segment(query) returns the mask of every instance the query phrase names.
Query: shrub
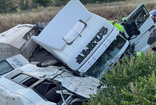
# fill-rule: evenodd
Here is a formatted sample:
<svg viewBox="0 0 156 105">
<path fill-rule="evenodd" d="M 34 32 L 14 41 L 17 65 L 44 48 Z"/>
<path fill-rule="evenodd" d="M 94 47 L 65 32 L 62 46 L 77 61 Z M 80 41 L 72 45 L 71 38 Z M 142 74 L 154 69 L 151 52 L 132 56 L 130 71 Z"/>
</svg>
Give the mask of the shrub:
<svg viewBox="0 0 156 105">
<path fill-rule="evenodd" d="M 128 105 L 133 104 L 137 104 L 152 105 L 156 105 L 156 76 L 154 70 L 152 74 L 152 75 L 144 77 L 139 77 L 138 80 L 133 81 L 135 82 L 131 82 L 129 83 L 127 88 L 122 88 L 121 91 L 123 95 L 123 99 L 122 103 Z"/>
<path fill-rule="evenodd" d="M 44 7 L 42 6 L 40 8 L 42 12 L 44 9 Z"/>
<path fill-rule="evenodd" d="M 52 2 L 50 1 L 52 0 L 32 0 L 33 3 L 38 4 L 42 6 L 46 6 L 47 5 Z"/>
<path fill-rule="evenodd" d="M 152 54 L 149 50 L 148 53 L 142 53 L 141 57 L 140 57 L 136 59 L 133 56 L 130 60 L 125 57 L 124 58 L 124 62 L 123 60 L 122 64 L 118 62 L 115 66 L 112 66 L 112 70 L 108 72 L 107 71 L 101 80 L 101 85 L 105 87 L 105 88 L 102 89 L 100 93 L 99 93 L 93 97 L 93 95 L 89 103 L 84 103 L 87 105 L 120 105 L 124 104 L 128 105 L 135 104 L 141 104 L 151 105 L 156 103 L 156 95 L 155 97 L 156 91 L 156 81 L 155 77 L 156 67 L 156 53 Z"/>
<path fill-rule="evenodd" d="M 32 12 L 36 12 L 38 10 L 36 9 L 32 9 Z"/>
<path fill-rule="evenodd" d="M 9 13 L 7 13 L 6 16 L 9 16 Z"/>
<path fill-rule="evenodd" d="M 18 13 L 21 13 L 21 9 L 18 8 L 16 9 Z"/>
<path fill-rule="evenodd" d="M 52 6 L 49 6 L 48 9 L 48 11 L 52 11 L 53 10 Z"/>
</svg>

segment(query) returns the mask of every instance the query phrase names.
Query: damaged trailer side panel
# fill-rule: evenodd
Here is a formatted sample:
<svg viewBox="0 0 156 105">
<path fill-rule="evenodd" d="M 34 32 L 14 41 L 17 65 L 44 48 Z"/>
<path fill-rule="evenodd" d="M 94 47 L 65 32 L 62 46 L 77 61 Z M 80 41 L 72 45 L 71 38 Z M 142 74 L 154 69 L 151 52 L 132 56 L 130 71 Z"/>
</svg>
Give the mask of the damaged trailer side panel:
<svg viewBox="0 0 156 105">
<path fill-rule="evenodd" d="M 38 32 L 36 30 L 34 25 L 28 24 L 20 24 L 0 34 L 0 60 L 2 60 L 8 58 L 17 54 L 22 54 L 26 59 L 30 59 L 29 58 L 37 45 L 31 38 L 32 35 L 38 35 Z"/>
</svg>

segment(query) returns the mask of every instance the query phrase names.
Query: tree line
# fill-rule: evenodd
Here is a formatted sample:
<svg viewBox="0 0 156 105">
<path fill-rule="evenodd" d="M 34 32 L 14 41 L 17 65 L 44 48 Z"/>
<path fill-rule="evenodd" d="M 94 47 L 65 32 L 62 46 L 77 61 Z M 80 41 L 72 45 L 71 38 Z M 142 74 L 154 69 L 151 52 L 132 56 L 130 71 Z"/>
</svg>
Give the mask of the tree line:
<svg viewBox="0 0 156 105">
<path fill-rule="evenodd" d="M 43 7 L 52 6 L 61 6 L 66 4 L 69 0 L 0 0 L 0 10 L 1 14 L 3 11 L 4 13 L 14 11 L 18 8 L 22 10 L 25 10 L 35 8 L 39 6 L 45 6 Z M 123 1 L 127 1 L 125 0 L 80 0 L 83 4 L 95 3 L 99 3 L 106 2 L 104 3 L 112 2 Z"/>
</svg>

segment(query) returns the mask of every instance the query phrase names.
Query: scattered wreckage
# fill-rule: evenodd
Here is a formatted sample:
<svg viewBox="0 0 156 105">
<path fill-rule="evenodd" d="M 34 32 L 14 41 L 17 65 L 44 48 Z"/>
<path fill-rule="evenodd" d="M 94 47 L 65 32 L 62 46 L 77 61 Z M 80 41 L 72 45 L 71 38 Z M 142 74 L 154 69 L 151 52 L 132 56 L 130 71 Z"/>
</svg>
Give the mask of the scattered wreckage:
<svg viewBox="0 0 156 105">
<path fill-rule="evenodd" d="M 68 71 L 59 67 L 54 66 L 50 66 L 45 68 L 40 68 L 32 64 L 28 64 L 26 65 L 21 67 L 6 74 L 1 76 L 0 81 L 0 105 L 78 105 L 82 105 L 82 102 L 88 101 L 90 97 L 90 95 L 96 94 L 97 90 L 97 88 L 99 85 L 99 80 L 92 77 L 81 77 L 75 76 Z"/>
<path fill-rule="evenodd" d="M 150 46 L 148 41 L 150 33 L 152 32 L 155 27 L 154 21 L 151 18 L 149 13 L 143 4 L 139 6 L 129 15 L 126 18 L 121 24 L 123 28 L 123 32 L 121 32 L 107 20 L 95 14 L 90 12 L 83 6 L 79 0 L 71 0 L 64 7 L 49 23 L 45 23 L 34 25 L 19 25 L 5 32 L 0 34 L 0 46 L 1 50 L 0 57 L 0 105 L 68 105 L 72 105 L 81 104 L 89 99 L 90 95 L 96 94 L 96 92 L 99 86 L 99 80 L 104 74 L 107 69 L 109 69 L 111 64 L 115 64 L 119 58 L 121 61 L 124 54 L 125 54 L 129 57 L 133 55 L 138 51 L 146 51 Z"/>
</svg>

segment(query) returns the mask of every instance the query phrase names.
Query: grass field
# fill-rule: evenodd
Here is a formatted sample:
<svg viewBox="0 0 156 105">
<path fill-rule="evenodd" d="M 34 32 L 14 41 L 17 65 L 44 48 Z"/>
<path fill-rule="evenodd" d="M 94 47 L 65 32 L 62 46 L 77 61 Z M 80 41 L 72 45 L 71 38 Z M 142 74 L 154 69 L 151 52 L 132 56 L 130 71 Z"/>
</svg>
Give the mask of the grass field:
<svg viewBox="0 0 156 105">
<path fill-rule="evenodd" d="M 47 8 L 41 9 L 43 10 L 36 9 L 25 11 L 19 11 L 16 13 L 11 13 L 1 14 L 0 17 L 0 32 L 2 32 L 9 29 L 10 28 L 18 24 L 35 24 L 39 22 L 45 22 L 49 21 L 60 11 L 62 7 L 51 7 L 51 9 Z M 141 4 L 139 3 L 144 3 L 149 12 L 150 11 L 153 9 L 156 9 L 156 0 L 128 0 L 125 2 L 117 2 L 109 3 L 93 4 L 89 4 L 85 5 L 89 11 L 90 11 L 103 17 L 107 19 L 110 19 L 110 17 L 115 18 L 115 17 L 119 19 L 119 22 L 124 14 L 124 16 L 126 16 L 138 6 Z"/>
</svg>

